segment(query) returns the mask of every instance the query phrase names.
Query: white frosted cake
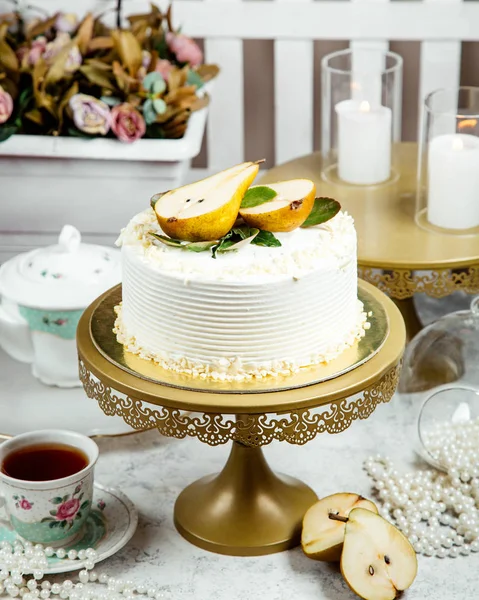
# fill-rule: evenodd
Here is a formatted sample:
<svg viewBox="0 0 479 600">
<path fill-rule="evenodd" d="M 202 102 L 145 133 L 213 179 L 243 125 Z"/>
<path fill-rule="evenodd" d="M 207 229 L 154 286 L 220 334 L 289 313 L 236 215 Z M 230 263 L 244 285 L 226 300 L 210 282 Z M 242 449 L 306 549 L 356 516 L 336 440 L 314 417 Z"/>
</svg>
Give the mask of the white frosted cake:
<svg viewBox="0 0 479 600">
<path fill-rule="evenodd" d="M 191 252 L 184 248 L 165 245 L 150 234 L 162 234 L 154 209 L 149 209 L 135 216 L 122 232 L 118 243 L 122 246 L 123 276 L 123 302 L 117 309 L 115 331 L 118 339 L 129 351 L 156 362 L 162 367 L 195 377 L 232 381 L 292 374 L 301 368 L 331 361 L 363 336 L 367 325 L 363 306 L 357 296 L 356 234 L 352 217 L 342 211 L 324 224 L 274 234 L 282 246 L 269 247 L 247 244 L 235 251 L 212 256 L 211 252 Z"/>
</svg>

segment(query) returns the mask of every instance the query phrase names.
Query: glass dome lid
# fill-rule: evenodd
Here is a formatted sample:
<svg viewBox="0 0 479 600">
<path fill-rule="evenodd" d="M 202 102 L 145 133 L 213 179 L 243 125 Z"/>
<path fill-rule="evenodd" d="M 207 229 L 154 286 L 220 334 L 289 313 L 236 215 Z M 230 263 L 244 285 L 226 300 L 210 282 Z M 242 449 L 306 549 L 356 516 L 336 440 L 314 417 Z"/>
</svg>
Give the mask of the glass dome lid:
<svg viewBox="0 0 479 600">
<path fill-rule="evenodd" d="M 444 468 L 439 458 L 441 444 L 433 451 L 430 446 L 434 437 L 447 431 L 452 435 L 459 435 L 461 427 L 479 428 L 479 295 L 471 301 L 470 309 L 454 312 L 440 318 L 425 328 L 414 338 L 406 349 L 398 392 L 399 407 L 405 424 L 412 427 L 411 432 L 416 451 L 429 463 L 438 468 Z"/>
<path fill-rule="evenodd" d="M 423 329 L 411 342 L 405 352 L 403 367 L 399 389 L 401 394 L 413 394 L 421 392 L 431 391 L 440 386 L 452 383 L 462 384 L 479 389 L 479 296 L 475 296 L 472 300 L 469 310 L 462 310 L 445 315 Z"/>
</svg>

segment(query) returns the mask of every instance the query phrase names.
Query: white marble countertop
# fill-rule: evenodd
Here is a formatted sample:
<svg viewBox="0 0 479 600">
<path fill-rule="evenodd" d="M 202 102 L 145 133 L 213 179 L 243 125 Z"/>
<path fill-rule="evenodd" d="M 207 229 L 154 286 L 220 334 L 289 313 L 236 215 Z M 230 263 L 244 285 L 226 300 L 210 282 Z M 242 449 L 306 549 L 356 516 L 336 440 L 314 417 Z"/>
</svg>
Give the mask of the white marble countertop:
<svg viewBox="0 0 479 600">
<path fill-rule="evenodd" d="M 167 439 L 154 431 L 121 438 L 100 440 L 101 454 L 96 479 L 104 484 L 120 487 L 136 504 L 140 513 L 139 528 L 128 546 L 97 568 L 117 577 L 146 581 L 164 588 L 166 597 L 193 600 L 242 600 L 246 598 L 323 600 L 351 600 L 357 596 L 349 591 L 336 567 L 312 561 L 304 556 L 300 548 L 273 555 L 250 558 L 222 556 L 206 552 L 186 542 L 175 530 L 172 518 L 175 498 L 184 487 L 201 476 L 221 469 L 227 457 L 228 446 L 210 448 L 194 439 L 181 440 Z M 397 397 L 388 405 L 380 406 L 368 421 L 354 423 L 349 430 L 338 435 L 324 434 L 302 447 L 276 442 L 264 450 L 272 469 L 299 477 L 315 489 L 319 496 L 341 491 L 357 491 L 367 496 L 371 494 L 370 482 L 362 469 L 362 463 L 370 454 L 380 452 L 395 458 L 402 467 L 410 469 L 415 456 L 409 446 L 410 438 L 400 416 L 400 402 Z M 415 583 L 405 596 L 409 600 L 464 600 L 476 597 L 479 580 L 479 555 L 452 559 L 419 558 L 419 572 Z"/>
</svg>

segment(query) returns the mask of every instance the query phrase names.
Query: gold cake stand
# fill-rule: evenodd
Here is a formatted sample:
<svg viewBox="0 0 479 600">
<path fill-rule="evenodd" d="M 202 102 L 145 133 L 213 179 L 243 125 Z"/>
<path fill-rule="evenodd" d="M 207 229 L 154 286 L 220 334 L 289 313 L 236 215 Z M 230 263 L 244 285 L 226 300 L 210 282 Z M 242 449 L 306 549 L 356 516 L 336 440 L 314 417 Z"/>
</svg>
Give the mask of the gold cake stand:
<svg viewBox="0 0 479 600">
<path fill-rule="evenodd" d="M 458 289 L 470 294 L 479 293 L 479 235 L 457 236 L 426 231 L 417 226 L 414 219 L 416 182 L 417 145 L 412 143 L 400 143 L 395 149 L 400 177 L 395 183 L 377 186 L 352 186 L 339 182 L 326 181 L 321 177 L 322 163 L 321 156 L 318 152 L 270 169 L 260 182 L 265 183 L 295 178 L 307 178 L 316 182 L 318 195 L 335 197 L 354 218 L 358 237 L 358 273 L 361 278 L 373 284 L 393 298 L 403 314 L 406 324 L 408 339 L 412 338 L 422 327 L 413 302 L 414 293 L 424 293 L 435 298 L 446 297 Z M 454 199 L 451 197 L 451 210 L 454 210 Z"/>
<path fill-rule="evenodd" d="M 321 367 L 313 368 L 287 378 L 273 378 L 245 384 L 208 382 L 173 374 L 125 352 L 111 331 L 114 320 L 113 306 L 121 300 L 121 287 L 114 288 L 95 301 L 83 314 L 77 332 L 81 379 L 88 397 L 96 399 L 106 415 L 119 415 L 135 430 L 157 429 L 164 435 L 177 438 L 194 437 L 212 446 L 233 442 L 230 457 L 221 473 L 205 477 L 189 485 L 178 497 L 174 511 L 175 526 L 185 538 L 199 547 L 222 554 L 249 556 L 267 554 L 285 550 L 298 544 L 304 512 L 317 500 L 316 494 L 304 483 L 288 476 L 275 474 L 266 463 L 261 447 L 275 440 L 304 445 L 321 432 L 338 433 L 348 428 L 355 420 L 368 418 L 379 404 L 390 400 L 397 386 L 406 336 L 403 318 L 394 303 L 372 285 L 360 281 L 359 295 L 372 315 L 373 326 L 362 340 L 338 362 L 337 369 L 344 374 L 335 377 L 329 371 L 323 378 Z M 367 361 L 361 356 L 366 348 Z"/>
</svg>

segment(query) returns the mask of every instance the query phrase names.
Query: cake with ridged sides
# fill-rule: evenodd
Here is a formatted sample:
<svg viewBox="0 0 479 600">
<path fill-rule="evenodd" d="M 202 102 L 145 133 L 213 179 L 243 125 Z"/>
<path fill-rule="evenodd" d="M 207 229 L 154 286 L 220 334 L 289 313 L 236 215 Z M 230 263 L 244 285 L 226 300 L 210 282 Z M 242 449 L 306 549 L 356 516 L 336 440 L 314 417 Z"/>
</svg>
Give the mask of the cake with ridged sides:
<svg viewBox="0 0 479 600">
<path fill-rule="evenodd" d="M 122 303 L 116 309 L 115 334 L 126 349 L 169 370 L 194 377 L 224 381 L 243 381 L 258 378 L 290 375 L 303 368 L 331 361 L 362 338 L 368 326 L 367 317 L 357 295 L 356 234 L 352 217 L 337 208 L 328 220 L 312 216 L 321 201 L 305 214 L 313 225 L 291 228 L 286 225 L 294 217 L 283 210 L 283 217 L 273 214 L 298 201 L 290 185 L 257 186 L 241 193 L 232 226 L 221 239 L 188 241 L 170 237 L 160 225 L 158 204 L 163 201 L 163 194 L 155 206 L 135 216 L 122 232 L 117 243 L 122 246 Z M 253 198 L 255 219 L 266 217 L 266 226 L 276 219 L 275 232 L 248 226 L 244 198 L 260 194 L 270 195 L 276 191 L 273 197 L 256 204 Z M 238 210 L 243 220 L 238 221 Z"/>
</svg>

